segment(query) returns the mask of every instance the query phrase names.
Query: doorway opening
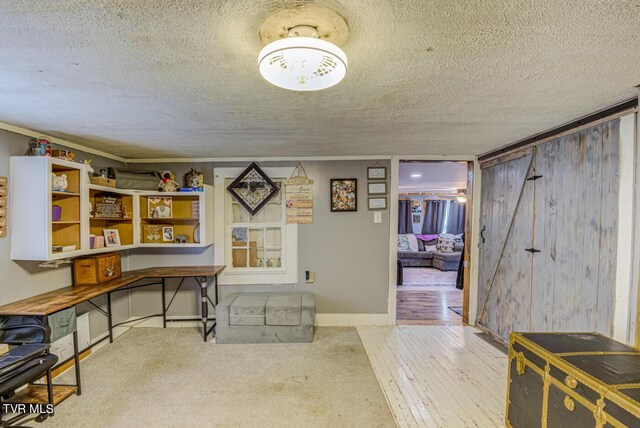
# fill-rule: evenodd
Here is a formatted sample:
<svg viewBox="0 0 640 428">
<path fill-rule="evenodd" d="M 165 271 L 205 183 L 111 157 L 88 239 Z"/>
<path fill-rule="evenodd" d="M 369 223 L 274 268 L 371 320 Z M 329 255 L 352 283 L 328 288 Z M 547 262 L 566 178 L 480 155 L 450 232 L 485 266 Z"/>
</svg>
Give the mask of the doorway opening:
<svg viewBox="0 0 640 428">
<path fill-rule="evenodd" d="M 468 264 L 470 257 L 470 238 L 471 210 L 470 204 L 473 172 L 473 164 L 469 162 L 439 161 L 400 161 L 398 188 L 398 250 L 397 263 L 396 324 L 461 325 L 468 321 L 468 295 L 465 303 L 465 290 L 468 294 Z"/>
</svg>

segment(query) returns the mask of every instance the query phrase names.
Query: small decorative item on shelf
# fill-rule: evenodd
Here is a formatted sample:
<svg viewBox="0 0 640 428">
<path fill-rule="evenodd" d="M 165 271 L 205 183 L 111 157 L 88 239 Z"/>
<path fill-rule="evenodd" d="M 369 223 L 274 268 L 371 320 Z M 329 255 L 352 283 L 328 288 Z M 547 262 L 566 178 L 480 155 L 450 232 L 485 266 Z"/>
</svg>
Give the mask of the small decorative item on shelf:
<svg viewBox="0 0 640 428">
<path fill-rule="evenodd" d="M 115 188 L 116 186 L 116 180 L 105 177 L 97 176 L 90 177 L 91 184 Z"/>
<path fill-rule="evenodd" d="M 122 199 L 109 193 L 102 193 L 100 194 L 96 194 L 94 198 L 95 203 L 94 212 L 94 218 L 123 218 Z"/>
<path fill-rule="evenodd" d="M 125 210 L 124 209 L 122 216 L 123 219 L 130 219 L 132 218 L 131 213 Z"/>
<path fill-rule="evenodd" d="M 95 236 L 95 249 L 105 248 L 105 240 L 104 236 Z"/>
<path fill-rule="evenodd" d="M 191 168 L 189 172 L 185 176 L 185 188 L 199 189 L 204 187 L 204 174 L 199 172 L 195 168 Z"/>
<path fill-rule="evenodd" d="M 103 229 L 103 233 L 105 241 L 106 247 L 109 247 L 120 246 L 121 244 L 119 233 L 120 232 L 116 229 Z"/>
<path fill-rule="evenodd" d="M 91 249 L 95 249 L 95 242 L 96 236 L 92 234 L 89 236 L 90 248 Z"/>
<path fill-rule="evenodd" d="M 199 201 L 192 201 L 192 218 L 197 219 L 199 218 L 200 212 L 200 208 Z"/>
<path fill-rule="evenodd" d="M 170 170 L 165 170 L 160 173 L 161 179 L 158 185 L 158 190 L 164 192 L 177 192 L 180 187 L 178 183 L 175 180 L 176 177 L 174 172 Z"/>
<path fill-rule="evenodd" d="M 67 174 L 62 173 L 64 174 L 56 175 L 58 174 L 52 172 L 51 179 L 52 177 L 52 190 L 55 191 L 62 191 L 62 192 L 66 191 L 67 187 L 68 187 Z"/>
<path fill-rule="evenodd" d="M 144 225 L 143 230 L 143 242 L 148 243 L 158 243 L 162 242 L 162 226 L 158 225 Z"/>
<path fill-rule="evenodd" d="M 74 161 L 75 155 L 72 151 L 67 150 L 63 149 L 54 149 L 56 150 L 52 150 L 52 157 L 72 161 Z"/>
<path fill-rule="evenodd" d="M 200 224 L 198 223 L 195 228 L 194 231 L 193 237 L 194 243 L 200 243 Z"/>
<path fill-rule="evenodd" d="M 174 241 L 174 243 L 187 243 L 188 241 L 188 236 L 186 235 L 176 235 Z"/>
<path fill-rule="evenodd" d="M 162 227 L 162 238 L 163 242 L 173 242 L 174 240 L 174 228 L 171 226 L 164 226 L 166 227 Z"/>
<path fill-rule="evenodd" d="M 52 205 L 52 221 L 54 222 L 58 222 L 61 220 L 62 214 L 62 207 L 58 205 Z"/>
<path fill-rule="evenodd" d="M 172 197 L 148 197 L 148 218 L 172 218 Z"/>
<path fill-rule="evenodd" d="M 27 151 L 27 155 L 32 156 L 51 156 L 52 150 L 50 141 L 43 137 L 38 138 L 30 140 L 29 144 L 29 148 Z"/>
</svg>

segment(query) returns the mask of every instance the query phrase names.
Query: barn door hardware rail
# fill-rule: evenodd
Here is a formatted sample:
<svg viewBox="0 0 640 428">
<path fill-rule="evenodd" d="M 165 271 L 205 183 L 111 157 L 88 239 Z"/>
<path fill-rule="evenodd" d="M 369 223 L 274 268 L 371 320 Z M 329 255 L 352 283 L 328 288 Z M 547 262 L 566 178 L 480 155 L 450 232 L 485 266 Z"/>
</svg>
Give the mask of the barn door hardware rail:
<svg viewBox="0 0 640 428">
<path fill-rule="evenodd" d="M 528 181 L 534 181 L 538 179 L 543 177 L 543 175 L 534 175 L 526 179 Z"/>
<path fill-rule="evenodd" d="M 533 254 L 542 252 L 540 250 L 533 248 L 527 248 L 529 249 L 526 249 L 524 250 Z"/>
</svg>

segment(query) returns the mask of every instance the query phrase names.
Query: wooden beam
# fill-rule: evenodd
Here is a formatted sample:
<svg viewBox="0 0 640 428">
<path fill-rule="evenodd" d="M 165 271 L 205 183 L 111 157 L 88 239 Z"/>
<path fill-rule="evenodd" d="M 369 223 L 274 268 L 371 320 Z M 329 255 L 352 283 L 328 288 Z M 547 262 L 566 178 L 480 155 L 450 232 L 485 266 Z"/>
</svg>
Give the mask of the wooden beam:
<svg viewBox="0 0 640 428">
<path fill-rule="evenodd" d="M 566 135 L 586 129 L 611 120 L 617 118 L 636 112 L 638 105 L 638 98 L 632 98 L 614 106 L 599 111 L 557 127 L 512 143 L 502 148 L 488 152 L 478 157 L 481 168 L 484 169 L 487 162 L 511 153 L 520 151 Z"/>
</svg>

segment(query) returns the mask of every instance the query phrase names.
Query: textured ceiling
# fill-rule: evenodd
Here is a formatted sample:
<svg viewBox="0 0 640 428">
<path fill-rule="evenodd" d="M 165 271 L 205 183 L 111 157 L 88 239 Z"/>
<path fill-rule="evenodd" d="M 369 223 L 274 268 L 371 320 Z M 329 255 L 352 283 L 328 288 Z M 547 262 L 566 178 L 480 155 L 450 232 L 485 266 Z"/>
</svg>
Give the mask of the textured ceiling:
<svg viewBox="0 0 640 428">
<path fill-rule="evenodd" d="M 408 162 L 404 163 L 400 163 L 399 172 L 399 190 L 403 192 L 410 192 L 439 191 L 446 192 L 458 190 L 467 188 L 467 166 L 466 162 Z M 420 177 L 411 177 L 419 173 Z"/>
<path fill-rule="evenodd" d="M 344 16 L 351 30 L 344 47 L 350 67 L 344 82 L 330 89 L 313 93 L 290 93 L 267 84 L 257 71 L 257 55 L 262 46 L 257 32 L 260 25 L 271 12 L 288 5 L 305 6 L 307 1 L 245 0 L 221 1 L 185 0 L 3 0 L 0 4 L 0 121 L 41 131 L 124 157 L 139 158 L 170 156 L 199 157 L 419 154 L 479 154 L 637 95 L 634 85 L 640 84 L 640 0 L 547 0 L 525 1 L 485 0 L 407 0 L 397 1 L 327 0 L 312 3 L 329 7 Z"/>
</svg>

